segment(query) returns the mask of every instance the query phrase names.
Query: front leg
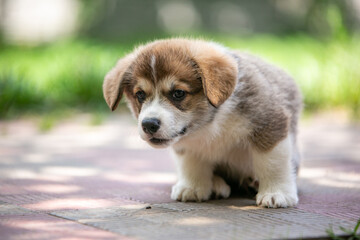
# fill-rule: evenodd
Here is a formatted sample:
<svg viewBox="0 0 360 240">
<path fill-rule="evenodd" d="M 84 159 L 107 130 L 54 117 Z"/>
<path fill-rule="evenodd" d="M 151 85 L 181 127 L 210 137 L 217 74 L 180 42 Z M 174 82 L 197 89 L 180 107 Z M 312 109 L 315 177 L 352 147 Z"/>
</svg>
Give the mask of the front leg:
<svg viewBox="0 0 360 240">
<path fill-rule="evenodd" d="M 295 206 L 298 202 L 295 171 L 292 166 L 291 159 L 292 151 L 290 138 L 289 136 L 280 142 L 271 150 L 264 153 L 254 149 L 253 152 L 253 158 L 254 170 L 259 182 L 259 190 L 256 198 L 256 202 L 259 206 L 275 208 L 280 207 L 288 207 Z"/>
<path fill-rule="evenodd" d="M 178 182 L 173 186 L 171 195 L 171 199 L 185 202 L 188 201 L 205 201 L 209 199 L 211 195 L 212 191 L 213 166 L 211 163 L 204 160 L 200 160 L 192 156 L 185 154 L 181 155 L 176 155 L 176 160 L 178 171 Z"/>
</svg>

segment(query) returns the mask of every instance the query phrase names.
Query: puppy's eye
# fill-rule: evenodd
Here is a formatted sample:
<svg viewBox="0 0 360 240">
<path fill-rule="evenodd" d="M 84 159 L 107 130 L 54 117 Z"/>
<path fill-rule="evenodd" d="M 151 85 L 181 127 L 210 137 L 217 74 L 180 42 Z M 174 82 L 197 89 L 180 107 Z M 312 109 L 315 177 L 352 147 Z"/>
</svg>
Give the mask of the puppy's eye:
<svg viewBox="0 0 360 240">
<path fill-rule="evenodd" d="M 173 99 L 173 100 L 178 101 L 179 101 L 183 100 L 186 96 L 186 92 L 182 90 L 174 90 L 171 95 Z"/>
<path fill-rule="evenodd" d="M 140 90 L 141 91 L 137 91 L 136 94 L 135 94 L 139 102 L 142 103 L 145 101 L 146 97 L 146 95 L 144 91 Z"/>
</svg>

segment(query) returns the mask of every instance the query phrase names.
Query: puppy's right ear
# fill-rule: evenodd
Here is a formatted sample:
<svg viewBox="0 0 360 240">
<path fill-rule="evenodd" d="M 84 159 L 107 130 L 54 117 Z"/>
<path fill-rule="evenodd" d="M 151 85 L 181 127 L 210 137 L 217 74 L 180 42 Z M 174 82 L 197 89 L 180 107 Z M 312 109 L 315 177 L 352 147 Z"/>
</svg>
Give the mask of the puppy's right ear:
<svg viewBox="0 0 360 240">
<path fill-rule="evenodd" d="M 130 54 L 119 60 L 116 65 L 113 69 L 109 71 L 105 77 L 103 84 L 103 94 L 106 102 L 110 109 L 113 111 L 116 109 L 121 99 L 124 90 L 124 86 L 130 81 L 130 74 L 129 69 L 134 59 L 134 55 Z"/>
</svg>

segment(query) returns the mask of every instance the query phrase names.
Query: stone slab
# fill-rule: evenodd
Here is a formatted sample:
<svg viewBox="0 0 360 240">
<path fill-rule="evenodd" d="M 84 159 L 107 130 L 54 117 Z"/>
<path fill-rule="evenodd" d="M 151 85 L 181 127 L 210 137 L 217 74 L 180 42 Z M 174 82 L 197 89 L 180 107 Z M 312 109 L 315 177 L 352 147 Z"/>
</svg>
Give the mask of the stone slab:
<svg viewBox="0 0 360 240">
<path fill-rule="evenodd" d="M 354 227 L 354 222 L 305 211 L 297 208 L 283 209 L 265 209 L 259 208 L 254 205 L 254 201 L 240 198 L 238 199 L 233 198 L 228 200 L 212 201 L 205 203 L 171 203 L 146 205 L 129 208 L 120 207 L 92 209 L 71 211 L 64 211 L 52 212 L 53 215 L 68 219 L 113 232 L 128 236 L 132 236 L 141 239 L 268 239 L 319 238 L 327 236 L 326 229 L 330 229 L 331 226 L 342 226 L 350 229 Z M 339 228 L 334 228 L 334 232 L 341 235 L 343 233 Z"/>
<path fill-rule="evenodd" d="M 294 238 L 311 239 L 327 237 L 326 230 L 332 226 L 336 234 L 344 234 L 338 227 L 353 228 L 360 215 L 360 128 L 346 123 L 332 122 L 333 118 L 307 121 L 303 121 L 300 130 L 300 142 L 302 146 L 303 158 L 298 180 L 299 196 L 300 202 L 296 208 L 282 209 L 265 209 L 256 207 L 254 198 L 233 194 L 230 199 L 209 201 L 204 203 L 186 203 L 176 202 L 170 199 L 171 186 L 176 182 L 175 168 L 168 151 L 150 148 L 139 139 L 135 125 L 125 116 L 115 116 L 102 125 L 92 127 L 78 121 L 70 120 L 45 134 L 39 132 L 30 124 L 23 121 L 6 123 L 0 122 L 1 128 L 8 128 L 7 135 L 0 136 L 0 239 L 124 239 L 128 238 L 143 239 L 275 239 Z"/>
</svg>

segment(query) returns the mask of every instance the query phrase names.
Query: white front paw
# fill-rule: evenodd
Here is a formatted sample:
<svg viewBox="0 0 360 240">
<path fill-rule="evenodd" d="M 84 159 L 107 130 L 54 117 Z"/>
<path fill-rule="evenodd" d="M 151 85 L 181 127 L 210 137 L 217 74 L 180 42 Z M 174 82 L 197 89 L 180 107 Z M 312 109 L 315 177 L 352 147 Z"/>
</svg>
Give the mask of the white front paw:
<svg viewBox="0 0 360 240">
<path fill-rule="evenodd" d="M 298 197 L 296 193 L 286 193 L 283 191 L 268 192 L 264 191 L 265 192 L 259 192 L 256 197 L 256 202 L 258 206 L 266 207 L 271 208 L 284 208 L 291 207 L 295 206 L 298 202 Z"/>
<path fill-rule="evenodd" d="M 199 202 L 208 200 L 210 198 L 211 194 L 211 186 L 207 186 L 197 187 L 190 186 L 180 181 L 172 187 L 172 191 L 171 196 L 172 199 L 184 202 L 191 201 L 195 201 Z"/>
</svg>

